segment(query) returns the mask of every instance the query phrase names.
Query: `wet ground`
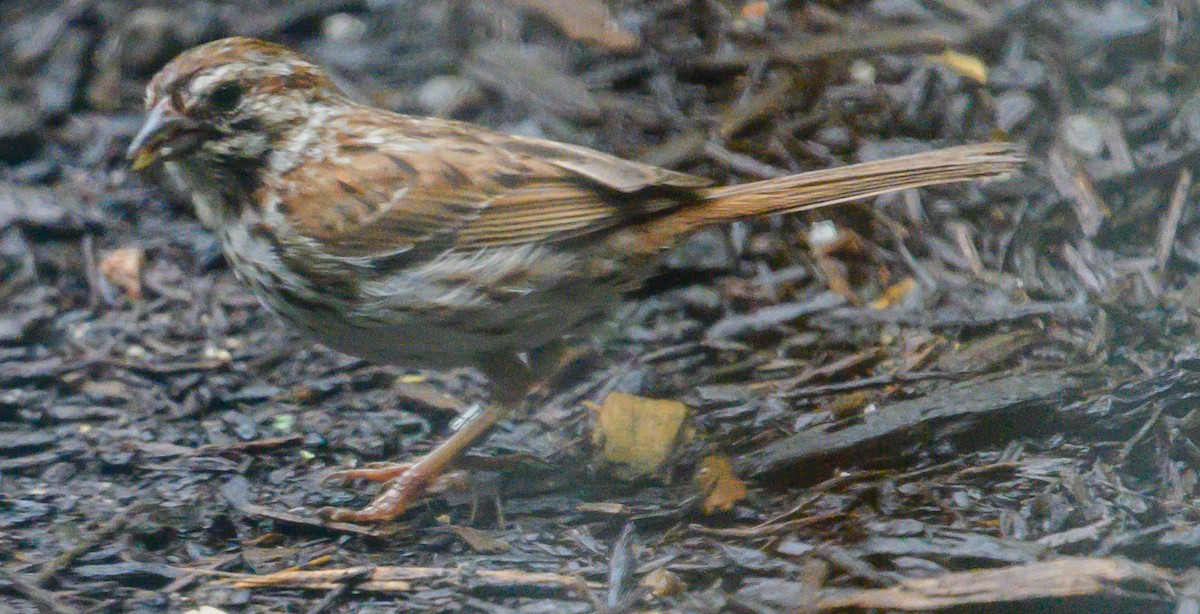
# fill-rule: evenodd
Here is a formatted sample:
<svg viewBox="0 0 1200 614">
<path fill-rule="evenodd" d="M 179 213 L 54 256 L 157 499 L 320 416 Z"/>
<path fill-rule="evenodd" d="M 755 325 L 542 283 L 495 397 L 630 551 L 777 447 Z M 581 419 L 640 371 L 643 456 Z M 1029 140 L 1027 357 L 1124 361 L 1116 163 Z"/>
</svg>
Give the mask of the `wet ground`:
<svg viewBox="0 0 1200 614">
<path fill-rule="evenodd" d="M 73 0 L 62 4 L 0 2 L 0 450 L 0 611 L 181 611 L 207 605 L 225 611 L 737 612 L 895 610 L 1192 612 L 1197 610 L 1200 393 L 1200 231 L 1193 173 L 1200 154 L 1200 100 L 1197 96 L 1200 7 L 1183 1 L 882 0 L 855 2 L 577 2 L 569 12 L 542 0 L 162 4 Z M 436 496 L 385 527 L 330 526 L 314 519 L 318 506 L 365 504 L 372 493 L 320 482 L 329 470 L 418 454 L 438 442 L 456 416 L 486 396 L 485 382 L 474 372 L 428 373 L 371 365 L 310 344 L 268 313 L 237 283 L 181 193 L 158 173 L 130 174 L 121 153 L 139 124 L 142 87 L 158 67 L 183 48 L 233 33 L 283 42 L 313 57 L 358 99 L 403 112 L 440 115 L 583 145 L 733 183 L 954 144 L 1002 138 L 1026 145 L 1032 158 L 1020 176 L 987 184 L 924 190 L 801 216 L 741 223 L 700 235 L 677 251 L 604 333 L 579 348 L 524 412 L 475 449 L 468 485 Z M 693 435 L 655 478 L 624 481 L 596 458 L 590 409 L 614 391 L 685 402 Z M 726 511 L 708 512 L 692 474 L 709 455 L 727 456 L 750 490 Z"/>
</svg>

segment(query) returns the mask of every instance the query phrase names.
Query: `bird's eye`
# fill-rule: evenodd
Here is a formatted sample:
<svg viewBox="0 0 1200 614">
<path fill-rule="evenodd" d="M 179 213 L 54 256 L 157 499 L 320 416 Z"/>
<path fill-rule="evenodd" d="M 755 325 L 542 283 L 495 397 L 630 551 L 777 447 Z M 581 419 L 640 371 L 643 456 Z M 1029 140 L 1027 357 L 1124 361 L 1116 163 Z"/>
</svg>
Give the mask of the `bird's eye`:
<svg viewBox="0 0 1200 614">
<path fill-rule="evenodd" d="M 208 103 L 211 108 L 220 112 L 229 112 L 235 109 L 240 102 L 243 95 L 243 90 L 239 84 L 232 82 L 227 82 L 216 87 L 208 97 Z"/>
</svg>

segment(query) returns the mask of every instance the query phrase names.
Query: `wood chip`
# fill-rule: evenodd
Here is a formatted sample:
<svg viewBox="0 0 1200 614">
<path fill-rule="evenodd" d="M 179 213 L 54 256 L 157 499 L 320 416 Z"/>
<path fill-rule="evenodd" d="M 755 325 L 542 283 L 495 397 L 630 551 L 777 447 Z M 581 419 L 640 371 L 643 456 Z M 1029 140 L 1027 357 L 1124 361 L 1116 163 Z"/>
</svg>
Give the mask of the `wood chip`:
<svg viewBox="0 0 1200 614">
<path fill-rule="evenodd" d="M 1057 560 L 1031 563 L 1001 569 L 968 571 L 943 575 L 938 577 L 903 581 L 899 585 L 884 589 L 828 592 L 818 600 L 817 611 L 833 611 L 847 608 L 920 611 L 985 604 L 1009 603 L 1051 598 L 1118 597 L 1133 589 L 1142 594 L 1157 594 L 1161 599 L 1171 600 L 1174 592 L 1171 587 L 1173 576 L 1167 570 L 1114 558 L 1066 558 Z"/>
<path fill-rule="evenodd" d="M 788 473 L 790 479 L 797 479 L 799 473 L 809 473 L 822 467 L 825 472 L 838 461 L 850 461 L 860 466 L 873 458 L 887 457 L 894 463 L 896 454 L 929 445 L 929 432 L 963 437 L 965 433 L 985 433 L 985 426 L 1000 420 L 1011 420 L 1034 428 L 1039 417 L 1068 402 L 1080 384 L 1075 378 L 1059 373 L 1042 374 L 1017 374 L 1004 377 L 987 377 L 948 386 L 922 397 L 890 404 L 864 416 L 860 423 L 838 430 L 831 430 L 826 426 L 809 429 L 783 439 L 739 460 L 743 469 L 758 477 Z"/>
<path fill-rule="evenodd" d="M 592 503 L 582 503 L 576 506 L 577 511 L 585 513 L 592 513 L 612 515 L 622 515 L 628 513 L 628 509 L 624 504 L 612 502 L 596 502 Z"/>
<path fill-rule="evenodd" d="M 508 552 L 511 548 L 510 544 L 502 540 L 498 539 L 483 531 L 471 527 L 463 526 L 450 526 L 451 530 L 473 550 L 480 553 L 487 554 L 496 554 Z"/>
</svg>

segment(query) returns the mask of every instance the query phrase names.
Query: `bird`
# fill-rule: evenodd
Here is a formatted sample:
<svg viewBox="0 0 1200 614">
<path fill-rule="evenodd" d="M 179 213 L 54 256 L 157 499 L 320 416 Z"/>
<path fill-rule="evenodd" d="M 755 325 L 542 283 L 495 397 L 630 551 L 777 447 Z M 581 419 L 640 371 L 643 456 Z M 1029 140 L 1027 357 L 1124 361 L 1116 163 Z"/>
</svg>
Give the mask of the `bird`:
<svg viewBox="0 0 1200 614">
<path fill-rule="evenodd" d="M 655 272 L 664 253 L 698 230 L 750 217 L 799 212 L 906 189 L 1004 176 L 1018 169 L 1024 156 L 1017 146 L 1000 142 L 974 144 L 734 185 L 716 186 L 710 179 L 629 160 L 578 145 L 503 133 L 466 122 L 401 114 L 355 102 L 320 67 L 282 45 L 235 36 L 185 50 L 154 75 L 145 89 L 145 120 L 126 151 L 134 171 L 158 163 L 189 192 L 198 219 L 216 235 L 234 274 L 271 310 L 315 340 L 341 352 L 373 362 L 428 369 L 475 367 L 491 382 L 491 400 L 435 449 L 412 462 L 340 472 L 339 477 L 383 481 L 383 491 L 362 510 L 323 508 L 317 513 L 330 520 L 361 523 L 385 522 L 400 515 L 481 436 L 523 401 L 536 378 L 527 356 L 606 322 L 627 294 Z"/>
</svg>

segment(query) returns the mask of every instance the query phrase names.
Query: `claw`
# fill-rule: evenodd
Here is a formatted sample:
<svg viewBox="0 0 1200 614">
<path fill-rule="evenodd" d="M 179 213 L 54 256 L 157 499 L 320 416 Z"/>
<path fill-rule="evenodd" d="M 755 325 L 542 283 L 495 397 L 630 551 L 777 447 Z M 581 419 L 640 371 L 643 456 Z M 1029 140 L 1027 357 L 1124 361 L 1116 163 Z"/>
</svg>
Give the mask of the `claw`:
<svg viewBox="0 0 1200 614">
<path fill-rule="evenodd" d="M 412 467 L 415 463 L 389 463 L 354 469 L 347 469 L 332 471 L 321 478 L 321 483 L 336 483 L 345 484 L 357 480 L 364 480 L 369 482 L 384 483 L 400 477 Z"/>
<path fill-rule="evenodd" d="M 483 407 L 478 407 L 467 413 L 454 426 L 456 432 L 426 455 L 412 463 L 340 471 L 330 474 L 326 479 L 386 481 L 385 489 L 366 507 L 358 511 L 329 507 L 318 510 L 318 516 L 333 521 L 359 523 L 388 522 L 406 511 L 413 502 L 428 492 L 438 489 L 445 481 L 440 480 L 468 446 L 511 410 L 511 403 L 498 403 Z M 499 370 L 489 374 L 494 383 L 501 380 L 498 374 L 505 373 Z M 525 366 L 518 364 L 518 373 L 525 373 Z M 526 388 L 521 388 L 522 399 Z M 511 366 L 509 362 L 502 363 Z"/>
<path fill-rule="evenodd" d="M 318 510 L 317 514 L 321 517 L 334 522 L 368 523 L 390 521 L 405 512 L 412 503 L 425 492 L 430 478 L 422 472 L 407 469 L 402 473 L 393 479 L 379 496 L 366 507 L 358 511 L 341 508 L 326 507 Z"/>
</svg>

